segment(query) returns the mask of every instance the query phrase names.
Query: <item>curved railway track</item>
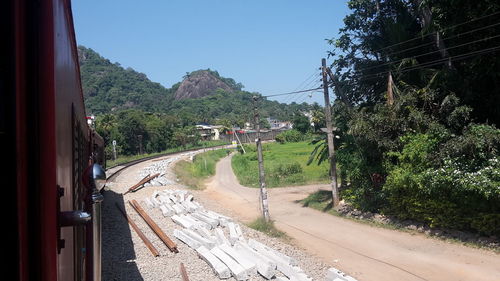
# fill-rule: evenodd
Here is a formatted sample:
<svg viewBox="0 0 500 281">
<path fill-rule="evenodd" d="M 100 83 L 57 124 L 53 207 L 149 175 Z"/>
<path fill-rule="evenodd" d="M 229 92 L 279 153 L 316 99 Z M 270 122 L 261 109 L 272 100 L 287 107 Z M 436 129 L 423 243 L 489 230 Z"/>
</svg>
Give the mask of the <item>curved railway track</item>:
<svg viewBox="0 0 500 281">
<path fill-rule="evenodd" d="M 109 175 L 107 176 L 107 180 L 108 182 L 113 180 L 125 169 L 133 165 L 146 161 L 171 155 L 173 155 L 183 153 L 200 150 L 205 148 L 194 148 L 195 149 L 190 149 L 182 151 L 175 152 L 171 152 L 143 158 L 135 160 L 118 165 L 112 167 L 108 169 L 106 169 L 106 172 L 112 169 L 118 168 Z M 204 149 L 218 149 L 226 147 L 228 145 L 222 145 L 220 146 L 215 146 L 206 148 Z"/>
</svg>

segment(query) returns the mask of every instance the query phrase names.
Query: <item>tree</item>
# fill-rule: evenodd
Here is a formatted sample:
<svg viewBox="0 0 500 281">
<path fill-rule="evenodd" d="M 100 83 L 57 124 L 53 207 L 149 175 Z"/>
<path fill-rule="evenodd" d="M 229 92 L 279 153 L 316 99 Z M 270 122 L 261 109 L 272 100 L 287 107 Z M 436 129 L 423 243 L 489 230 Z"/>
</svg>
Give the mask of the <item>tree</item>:
<svg viewBox="0 0 500 281">
<path fill-rule="evenodd" d="M 304 134 L 310 131 L 311 129 L 311 125 L 308 117 L 307 117 L 303 114 L 299 112 L 298 112 L 296 113 L 295 113 L 292 120 L 293 126 L 294 129 Z"/>
</svg>

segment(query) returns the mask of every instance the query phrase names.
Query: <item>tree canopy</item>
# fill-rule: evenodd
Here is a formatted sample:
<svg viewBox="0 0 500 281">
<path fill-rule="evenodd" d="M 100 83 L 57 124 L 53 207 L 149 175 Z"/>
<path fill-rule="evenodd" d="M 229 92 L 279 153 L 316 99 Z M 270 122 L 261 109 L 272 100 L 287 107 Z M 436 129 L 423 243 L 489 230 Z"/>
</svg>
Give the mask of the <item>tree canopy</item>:
<svg viewBox="0 0 500 281">
<path fill-rule="evenodd" d="M 498 235 L 500 221 L 500 131 L 495 125 L 500 124 L 500 83 L 500 25 L 498 20 L 500 13 L 500 2 L 490 0 L 466 1 L 410 0 L 354 0 L 347 2 L 351 11 L 345 18 L 339 37 L 327 41 L 332 47 L 330 55 L 334 57 L 332 67 L 335 79 L 331 84 L 338 97 L 332 107 L 335 125 L 339 139 L 335 139 L 340 173 L 343 184 L 342 197 L 356 207 L 366 210 L 383 212 L 400 218 L 420 221 L 431 225 L 479 232 L 483 234 Z M 328 159 L 324 137 L 314 141 L 317 145 L 311 156 L 311 160 L 323 161 Z"/>
</svg>

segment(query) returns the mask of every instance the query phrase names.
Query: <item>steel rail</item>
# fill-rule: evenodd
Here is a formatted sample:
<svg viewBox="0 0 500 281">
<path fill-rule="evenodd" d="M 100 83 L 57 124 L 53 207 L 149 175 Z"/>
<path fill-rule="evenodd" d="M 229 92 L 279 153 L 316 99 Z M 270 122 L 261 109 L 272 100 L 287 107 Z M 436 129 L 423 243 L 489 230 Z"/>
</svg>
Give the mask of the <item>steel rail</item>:
<svg viewBox="0 0 500 281">
<path fill-rule="evenodd" d="M 183 281 L 190 281 L 188 277 L 188 276 L 187 272 L 183 263 L 181 261 L 180 265 L 180 269 L 181 275 Z"/>
<path fill-rule="evenodd" d="M 130 192 L 135 192 L 143 185 L 147 183 L 160 175 L 160 173 L 157 173 L 151 176 L 149 174 L 141 180 L 136 184 L 131 187 L 124 193 L 122 194 L 124 195 L 128 194 Z"/>
<path fill-rule="evenodd" d="M 127 201 L 144 220 L 148 225 L 170 250 L 171 252 L 178 253 L 177 245 L 169 238 L 144 210 L 136 200 L 131 200 L 133 201 Z"/>
<path fill-rule="evenodd" d="M 145 244 L 154 256 L 156 257 L 160 255 L 159 252 L 150 241 L 138 227 L 132 219 L 119 205 L 118 203 L 115 203 L 116 206 L 125 218 Z"/>
</svg>

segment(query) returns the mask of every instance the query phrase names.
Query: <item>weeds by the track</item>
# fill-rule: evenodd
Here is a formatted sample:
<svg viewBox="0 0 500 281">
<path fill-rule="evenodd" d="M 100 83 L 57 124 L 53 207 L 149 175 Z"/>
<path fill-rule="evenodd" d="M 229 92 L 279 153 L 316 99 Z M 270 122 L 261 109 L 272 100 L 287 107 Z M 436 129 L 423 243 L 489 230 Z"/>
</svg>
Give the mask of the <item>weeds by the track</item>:
<svg viewBox="0 0 500 281">
<path fill-rule="evenodd" d="M 248 224 L 248 228 L 249 227 L 258 231 L 262 232 L 271 237 L 282 238 L 287 238 L 287 235 L 283 232 L 277 229 L 275 226 L 273 221 L 267 222 L 261 217 L 260 217 Z"/>
</svg>

